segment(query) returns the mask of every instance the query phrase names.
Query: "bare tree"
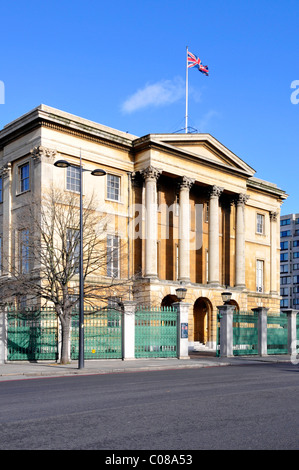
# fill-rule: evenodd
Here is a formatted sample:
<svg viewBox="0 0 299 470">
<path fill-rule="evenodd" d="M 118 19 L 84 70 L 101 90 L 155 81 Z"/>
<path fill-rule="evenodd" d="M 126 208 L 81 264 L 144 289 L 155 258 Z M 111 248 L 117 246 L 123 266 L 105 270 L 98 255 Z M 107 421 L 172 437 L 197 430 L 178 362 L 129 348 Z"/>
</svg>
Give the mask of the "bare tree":
<svg viewBox="0 0 299 470">
<path fill-rule="evenodd" d="M 3 305 L 17 296 L 25 297 L 28 303 L 39 301 L 42 305 L 52 305 L 61 322 L 62 330 L 62 345 L 61 362 L 66 363 L 70 360 L 68 347 L 72 314 L 78 304 L 79 292 L 79 243 L 80 239 L 79 200 L 77 193 L 68 192 L 52 187 L 47 193 L 43 194 L 42 201 L 29 197 L 26 204 L 15 218 L 12 232 L 17 234 L 13 243 L 11 261 L 3 259 L 3 268 L 7 275 L 2 276 L 0 284 L 0 297 Z M 107 232 L 108 216 L 98 211 L 95 197 L 84 198 L 83 217 L 83 262 L 84 300 L 86 304 L 100 307 L 111 297 L 124 297 L 130 283 L 128 276 L 122 277 L 112 269 L 116 262 L 120 263 L 120 253 L 126 258 L 126 246 L 109 246 L 107 251 Z"/>
</svg>

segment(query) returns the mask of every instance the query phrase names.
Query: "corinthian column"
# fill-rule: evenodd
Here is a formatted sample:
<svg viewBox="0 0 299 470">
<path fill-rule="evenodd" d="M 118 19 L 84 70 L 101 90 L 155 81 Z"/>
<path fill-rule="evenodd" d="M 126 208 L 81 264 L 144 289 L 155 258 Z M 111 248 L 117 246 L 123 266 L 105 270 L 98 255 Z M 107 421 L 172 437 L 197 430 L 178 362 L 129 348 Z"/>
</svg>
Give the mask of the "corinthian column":
<svg viewBox="0 0 299 470">
<path fill-rule="evenodd" d="M 189 244 L 190 236 L 190 213 L 189 194 L 191 186 L 193 185 L 195 180 L 184 176 L 179 184 L 179 280 L 184 281 L 190 281 L 190 242 Z"/>
<path fill-rule="evenodd" d="M 239 194 L 239 195 L 236 201 L 236 243 L 235 266 L 235 287 L 245 288 L 245 224 L 244 207 L 246 203 L 249 198 L 246 194 Z"/>
<path fill-rule="evenodd" d="M 278 216 L 277 212 L 270 212 L 270 238 L 271 236 L 270 243 L 270 294 L 277 294 L 277 241 L 278 233 L 277 216 Z"/>
<path fill-rule="evenodd" d="M 208 263 L 208 270 L 209 276 L 208 283 L 210 284 L 219 285 L 219 277 L 220 279 L 219 270 L 219 198 L 223 190 L 221 187 L 213 186 L 210 191 L 209 212 L 209 240 Z"/>
<path fill-rule="evenodd" d="M 157 276 L 157 181 L 162 171 L 162 170 L 150 166 L 140 172 L 145 180 L 145 271 L 144 273 L 145 277 L 156 278 Z"/>
</svg>

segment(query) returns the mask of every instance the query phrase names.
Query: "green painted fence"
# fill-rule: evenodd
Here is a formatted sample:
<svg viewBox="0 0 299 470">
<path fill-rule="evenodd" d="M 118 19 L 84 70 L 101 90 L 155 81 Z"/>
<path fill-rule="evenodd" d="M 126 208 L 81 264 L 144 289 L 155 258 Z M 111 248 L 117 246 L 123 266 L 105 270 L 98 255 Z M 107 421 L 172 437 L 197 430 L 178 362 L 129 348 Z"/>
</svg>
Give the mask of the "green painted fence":
<svg viewBox="0 0 299 470">
<path fill-rule="evenodd" d="M 135 314 L 135 358 L 148 357 L 177 357 L 177 330 L 178 324 L 177 315 L 177 311 L 171 307 L 167 307 L 163 308 L 142 308 L 137 310 Z"/>
<path fill-rule="evenodd" d="M 267 319 L 267 353 L 271 355 L 272 354 L 288 354 L 288 319 L 286 313 L 281 312 L 276 314 L 269 314 L 268 312 Z"/>
<path fill-rule="evenodd" d="M 258 355 L 258 314 L 254 312 L 250 311 L 251 312 L 238 312 L 233 314 L 233 355 Z"/>
<path fill-rule="evenodd" d="M 121 311 L 111 309 L 93 310 L 85 310 L 84 315 L 84 355 L 85 359 L 99 359 L 122 358 L 122 341 L 121 318 Z M 71 341 L 71 359 L 78 359 L 79 351 L 79 317 L 78 313 L 74 313 L 72 318 Z"/>
<path fill-rule="evenodd" d="M 36 311 L 27 309 L 25 311 L 19 312 L 12 309 L 7 311 L 7 360 L 10 361 L 24 360 L 28 361 L 43 360 L 57 360 L 58 356 L 58 321 L 55 312 L 51 309 L 45 309 Z"/>
</svg>

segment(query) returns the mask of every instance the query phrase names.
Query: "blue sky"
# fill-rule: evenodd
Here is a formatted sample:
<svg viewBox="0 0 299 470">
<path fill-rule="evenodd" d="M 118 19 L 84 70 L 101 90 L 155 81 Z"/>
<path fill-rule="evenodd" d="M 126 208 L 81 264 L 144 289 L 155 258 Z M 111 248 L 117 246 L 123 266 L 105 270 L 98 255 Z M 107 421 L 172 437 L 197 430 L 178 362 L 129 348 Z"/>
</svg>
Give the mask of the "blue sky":
<svg viewBox="0 0 299 470">
<path fill-rule="evenodd" d="M 289 197 L 282 207 L 282 215 L 299 211 L 298 157 L 299 153 L 298 125 L 299 120 L 299 83 L 298 40 L 299 0 L 208 0 L 133 0 L 106 2 L 101 0 L 69 1 L 12 0 L 1 4 L 1 44 L 0 83 L 4 84 L 5 95 L 0 106 L 0 128 L 16 118 L 42 103 L 139 136 L 151 133 L 174 132 L 184 127 L 185 101 L 186 46 L 209 67 L 210 75 L 206 77 L 195 69 L 189 69 L 189 125 L 200 132 L 208 132 L 255 169 L 257 177 L 273 182 L 288 193 Z"/>
</svg>

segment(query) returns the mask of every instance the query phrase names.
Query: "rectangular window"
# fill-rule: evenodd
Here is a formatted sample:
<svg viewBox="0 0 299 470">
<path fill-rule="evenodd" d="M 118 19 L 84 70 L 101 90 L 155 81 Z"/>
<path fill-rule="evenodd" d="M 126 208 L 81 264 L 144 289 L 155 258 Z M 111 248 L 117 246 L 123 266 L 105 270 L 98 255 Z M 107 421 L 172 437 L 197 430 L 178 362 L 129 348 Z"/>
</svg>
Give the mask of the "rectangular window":
<svg viewBox="0 0 299 470">
<path fill-rule="evenodd" d="M 261 260 L 257 260 L 256 265 L 256 291 L 259 292 L 263 292 L 264 274 L 264 262 Z"/>
<path fill-rule="evenodd" d="M 285 250 L 288 249 L 288 241 L 283 241 L 285 242 L 280 242 L 280 248 L 281 250 Z"/>
<path fill-rule="evenodd" d="M 298 247 L 299 245 L 299 240 L 295 240 L 294 242 L 293 240 L 293 247 Z"/>
<path fill-rule="evenodd" d="M 280 302 L 280 307 L 288 307 L 288 299 L 281 299 Z"/>
<path fill-rule="evenodd" d="M 67 249 L 66 256 L 69 262 L 68 269 L 73 269 L 75 274 L 79 273 L 80 246 L 80 231 L 77 229 L 67 229 L 66 242 L 66 247 Z"/>
<path fill-rule="evenodd" d="M 293 255 L 294 260 L 295 258 L 299 258 L 299 252 L 294 252 Z"/>
<path fill-rule="evenodd" d="M 120 249 L 119 248 L 119 238 L 118 236 L 108 235 L 107 238 L 107 276 L 116 278 L 120 277 L 119 254 Z"/>
<path fill-rule="evenodd" d="M 296 276 L 293 276 L 293 283 L 295 284 L 299 284 L 299 276 L 298 275 L 294 275 Z"/>
<path fill-rule="evenodd" d="M 299 286 L 295 286 L 293 289 L 294 294 L 295 293 L 299 293 Z"/>
<path fill-rule="evenodd" d="M 288 261 L 288 253 L 281 253 L 280 256 L 280 261 Z"/>
<path fill-rule="evenodd" d="M 282 285 L 290 284 L 291 282 L 291 277 L 289 276 L 283 276 L 285 277 L 281 277 L 280 281 Z"/>
<path fill-rule="evenodd" d="M 291 231 L 289 230 L 285 231 L 282 231 L 280 234 L 281 237 L 286 237 L 291 236 Z"/>
<path fill-rule="evenodd" d="M 258 234 L 264 234 L 264 215 L 260 214 L 257 214 L 256 223 L 256 230 Z"/>
<path fill-rule="evenodd" d="M 287 296 L 289 293 L 289 288 L 287 287 L 283 288 L 281 288 L 280 291 L 280 295 L 283 296 Z"/>
<path fill-rule="evenodd" d="M 288 265 L 286 264 L 284 265 L 280 265 L 280 273 L 286 273 L 290 272 L 288 270 Z"/>
<path fill-rule="evenodd" d="M 280 222 L 280 224 L 281 226 L 290 225 L 290 219 L 282 219 Z"/>
<path fill-rule="evenodd" d="M 119 201 L 120 199 L 120 177 L 115 175 L 107 174 L 107 198 L 115 201 Z"/>
<path fill-rule="evenodd" d="M 299 270 L 299 264 L 298 263 L 294 263 L 296 264 L 293 264 L 293 270 Z"/>
<path fill-rule="evenodd" d="M 19 270 L 20 274 L 28 274 L 29 272 L 29 231 L 28 229 L 24 229 L 19 232 Z"/>
<path fill-rule="evenodd" d="M 24 192 L 29 190 L 29 163 L 27 163 L 19 167 L 19 174 L 20 182 L 20 186 L 19 188 L 20 192 Z"/>
<path fill-rule="evenodd" d="M 80 192 L 80 167 L 69 166 L 68 168 L 67 166 L 67 175 L 66 186 L 67 190 L 78 192 Z"/>
</svg>

